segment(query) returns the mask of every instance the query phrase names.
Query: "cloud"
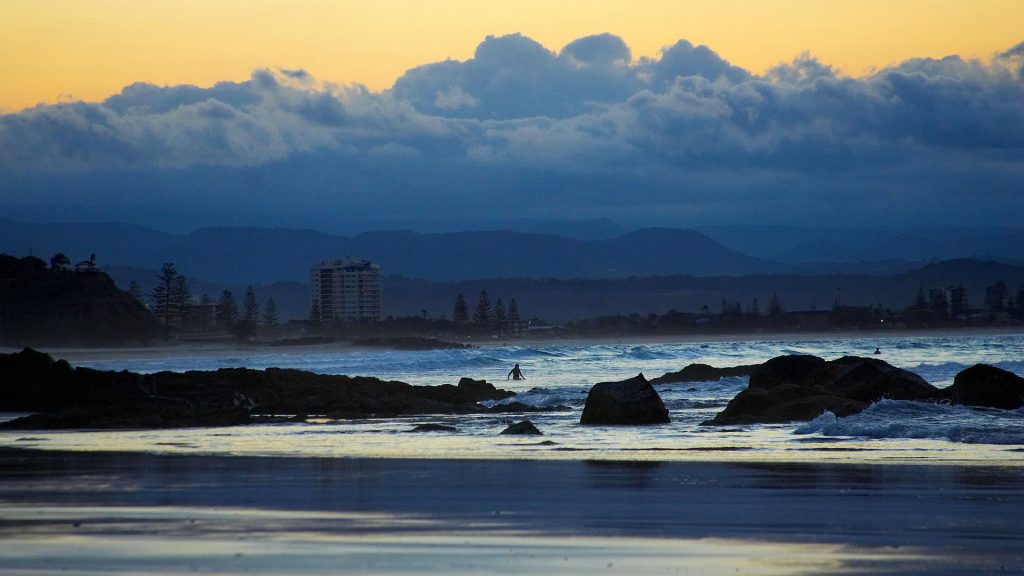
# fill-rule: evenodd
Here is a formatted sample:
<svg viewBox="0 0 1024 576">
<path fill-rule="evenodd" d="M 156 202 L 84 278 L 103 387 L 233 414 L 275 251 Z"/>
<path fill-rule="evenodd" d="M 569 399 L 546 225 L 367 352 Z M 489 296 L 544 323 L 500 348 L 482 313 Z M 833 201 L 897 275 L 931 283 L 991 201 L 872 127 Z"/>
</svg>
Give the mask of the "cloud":
<svg viewBox="0 0 1024 576">
<path fill-rule="evenodd" d="M 1024 210 L 1024 131 L 1023 42 L 985 62 L 955 57 L 910 60 L 861 78 L 844 77 L 806 52 L 760 76 L 734 66 L 707 47 L 679 41 L 655 58 L 634 59 L 622 39 L 607 33 L 577 39 L 555 53 L 527 37 L 515 34 L 484 39 L 470 60 L 437 62 L 409 70 L 384 92 L 321 82 L 303 70 L 258 70 L 245 82 L 222 82 L 210 87 L 133 84 L 103 102 L 48 104 L 0 117 L 0 193 L 14 208 L 66 203 L 210 210 L 246 196 L 258 208 L 300 222 L 330 212 L 373 218 L 477 217 L 514 211 L 525 216 L 630 218 L 636 222 L 687 225 L 716 221 L 793 221 L 812 217 L 911 218 L 918 214 L 954 222 L 970 214 L 977 222 L 1012 221 Z"/>
</svg>

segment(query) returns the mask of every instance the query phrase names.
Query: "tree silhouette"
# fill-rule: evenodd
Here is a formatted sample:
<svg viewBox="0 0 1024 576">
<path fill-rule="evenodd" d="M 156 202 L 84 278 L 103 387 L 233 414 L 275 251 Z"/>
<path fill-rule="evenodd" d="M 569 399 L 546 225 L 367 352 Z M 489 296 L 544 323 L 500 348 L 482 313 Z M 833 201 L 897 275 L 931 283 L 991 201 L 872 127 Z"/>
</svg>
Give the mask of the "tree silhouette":
<svg viewBox="0 0 1024 576">
<path fill-rule="evenodd" d="M 238 321 L 238 307 L 235 298 L 230 290 L 224 290 L 218 302 L 217 319 L 217 323 L 230 331 Z"/>
<path fill-rule="evenodd" d="M 499 333 L 504 331 L 507 325 L 508 321 L 505 308 L 503 301 L 499 298 L 496 302 L 493 311 L 492 320 Z"/>
<path fill-rule="evenodd" d="M 272 297 L 269 297 L 265 303 L 263 314 L 263 322 L 265 327 L 270 328 L 275 328 L 278 324 L 278 315 L 276 303 Z"/>
<path fill-rule="evenodd" d="M 165 337 L 169 336 L 170 328 L 181 325 L 184 309 L 190 296 L 187 282 L 184 277 L 177 272 L 175 265 L 171 261 L 163 264 L 157 277 L 158 281 L 152 296 L 155 309 L 155 316 L 164 329 Z"/>
<path fill-rule="evenodd" d="M 486 290 L 482 290 L 479 297 L 476 309 L 473 316 L 474 323 L 480 326 L 486 326 L 490 324 L 492 318 L 492 314 L 490 302 L 486 292 Z"/>
<path fill-rule="evenodd" d="M 140 285 L 137 281 L 133 280 L 129 284 L 128 291 L 131 296 L 138 302 L 141 304 L 145 304 L 145 296 Z"/>
<path fill-rule="evenodd" d="M 469 321 L 469 316 L 467 304 L 463 294 L 459 293 L 456 298 L 453 311 L 453 321 L 459 325 L 466 325 Z"/>
<path fill-rule="evenodd" d="M 238 339 L 247 339 L 251 338 L 255 335 L 259 319 L 259 305 L 254 291 L 251 285 L 246 288 L 243 299 L 241 320 L 235 324 L 233 332 Z"/>
<path fill-rule="evenodd" d="M 520 313 L 515 299 L 513 298 L 510 302 L 507 312 L 508 319 L 509 323 L 514 324 L 520 322 Z"/>
<path fill-rule="evenodd" d="M 63 253 L 58 252 L 51 257 L 50 262 L 50 266 L 51 270 L 58 271 L 58 270 L 62 271 L 66 269 L 70 264 L 70 258 Z"/>
</svg>

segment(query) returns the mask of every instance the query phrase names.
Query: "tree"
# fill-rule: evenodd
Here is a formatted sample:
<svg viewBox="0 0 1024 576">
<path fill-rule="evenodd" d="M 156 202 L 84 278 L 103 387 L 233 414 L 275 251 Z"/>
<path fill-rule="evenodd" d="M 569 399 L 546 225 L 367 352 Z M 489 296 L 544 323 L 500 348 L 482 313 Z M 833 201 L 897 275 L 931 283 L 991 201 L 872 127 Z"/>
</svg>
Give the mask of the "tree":
<svg viewBox="0 0 1024 576">
<path fill-rule="evenodd" d="M 480 326 L 486 326 L 490 324 L 492 318 L 492 314 L 490 302 L 486 292 L 486 290 L 482 290 L 479 297 L 476 309 L 473 316 L 474 323 Z"/>
<path fill-rule="evenodd" d="M 784 309 L 781 300 L 777 294 L 778 293 L 773 293 L 768 306 L 768 315 L 772 318 L 776 319 L 782 316 Z"/>
<path fill-rule="evenodd" d="M 463 295 L 464 294 L 459 293 L 456 298 L 453 311 L 453 321 L 459 325 L 466 325 L 469 321 L 469 316 L 467 304 Z"/>
<path fill-rule="evenodd" d="M 58 252 L 51 257 L 50 262 L 50 266 L 51 270 L 57 271 L 61 271 L 65 270 L 70 264 L 70 258 L 63 253 Z"/>
<path fill-rule="evenodd" d="M 249 322 L 254 324 L 258 321 L 259 315 L 259 305 L 254 290 L 250 284 L 246 289 L 243 299 L 242 314 L 242 321 Z"/>
<path fill-rule="evenodd" d="M 265 327 L 270 328 L 275 328 L 278 324 L 278 316 L 276 303 L 272 297 L 269 297 L 265 303 L 263 314 L 263 322 Z"/>
<path fill-rule="evenodd" d="M 509 323 L 514 325 L 520 321 L 520 315 L 519 311 L 518 306 L 514 297 L 510 302 L 507 312 L 508 319 Z"/>
<path fill-rule="evenodd" d="M 235 298 L 230 290 L 224 290 L 218 302 L 217 319 L 218 324 L 230 330 L 231 330 L 238 320 L 238 307 Z"/>
<path fill-rule="evenodd" d="M 251 285 L 246 288 L 243 299 L 241 320 L 235 324 L 233 332 L 238 339 L 248 339 L 255 335 L 259 319 L 259 305 L 254 291 Z"/>
<path fill-rule="evenodd" d="M 493 322 L 496 328 L 501 332 L 506 328 L 508 322 L 505 307 L 502 300 L 499 298 L 496 302 L 493 311 Z"/>
<path fill-rule="evenodd" d="M 153 293 L 152 298 L 155 309 L 155 316 L 164 329 L 165 337 L 169 334 L 170 328 L 180 326 L 184 309 L 189 299 L 189 291 L 186 279 L 177 272 L 175 265 L 171 261 L 163 264 L 157 277 L 158 281 Z"/>
<path fill-rule="evenodd" d="M 757 298 L 753 299 L 753 300 L 750 312 L 752 316 L 756 317 L 760 317 L 761 314 Z"/>
<path fill-rule="evenodd" d="M 129 284 L 128 291 L 131 296 L 138 302 L 141 304 L 145 304 L 145 296 L 140 285 L 137 281 L 133 280 Z"/>
</svg>

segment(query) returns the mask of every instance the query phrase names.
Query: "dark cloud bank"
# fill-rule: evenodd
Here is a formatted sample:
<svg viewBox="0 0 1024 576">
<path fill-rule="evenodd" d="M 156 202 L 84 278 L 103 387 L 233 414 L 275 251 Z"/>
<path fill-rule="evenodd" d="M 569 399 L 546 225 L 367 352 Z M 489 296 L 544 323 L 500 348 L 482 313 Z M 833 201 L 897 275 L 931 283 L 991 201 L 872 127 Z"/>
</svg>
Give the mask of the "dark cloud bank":
<svg viewBox="0 0 1024 576">
<path fill-rule="evenodd" d="M 1024 204 L 1024 42 L 985 62 L 955 57 L 910 60 L 863 78 L 849 78 L 805 54 L 760 76 L 730 64 L 707 47 L 680 41 L 653 59 L 635 59 L 621 38 L 605 34 L 578 39 L 555 54 L 525 36 L 487 37 L 470 60 L 437 62 L 409 70 L 386 92 L 320 83 L 301 70 L 256 71 L 248 81 L 209 87 L 134 84 L 101 103 L 78 102 L 41 106 L 0 117 L 0 196 L 12 217 L 59 220 L 131 220 L 168 228 L 241 223 L 310 226 L 337 230 L 356 222 L 363 228 L 399 225 L 472 227 L 505 218 L 611 218 L 632 225 L 694 226 L 720 223 L 887 224 L 1019 224 Z"/>
</svg>

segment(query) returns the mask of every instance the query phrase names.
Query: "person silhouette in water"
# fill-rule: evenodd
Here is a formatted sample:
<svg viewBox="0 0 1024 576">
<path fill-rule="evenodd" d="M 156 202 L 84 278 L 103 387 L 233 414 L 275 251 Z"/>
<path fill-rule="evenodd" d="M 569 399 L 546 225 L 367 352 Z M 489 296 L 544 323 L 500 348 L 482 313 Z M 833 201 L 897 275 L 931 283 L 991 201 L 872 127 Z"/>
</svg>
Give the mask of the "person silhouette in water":
<svg viewBox="0 0 1024 576">
<path fill-rule="evenodd" d="M 525 376 L 523 375 L 518 363 L 516 363 L 514 367 L 510 370 L 506 379 L 507 380 L 510 378 L 514 380 L 526 380 Z"/>
</svg>

